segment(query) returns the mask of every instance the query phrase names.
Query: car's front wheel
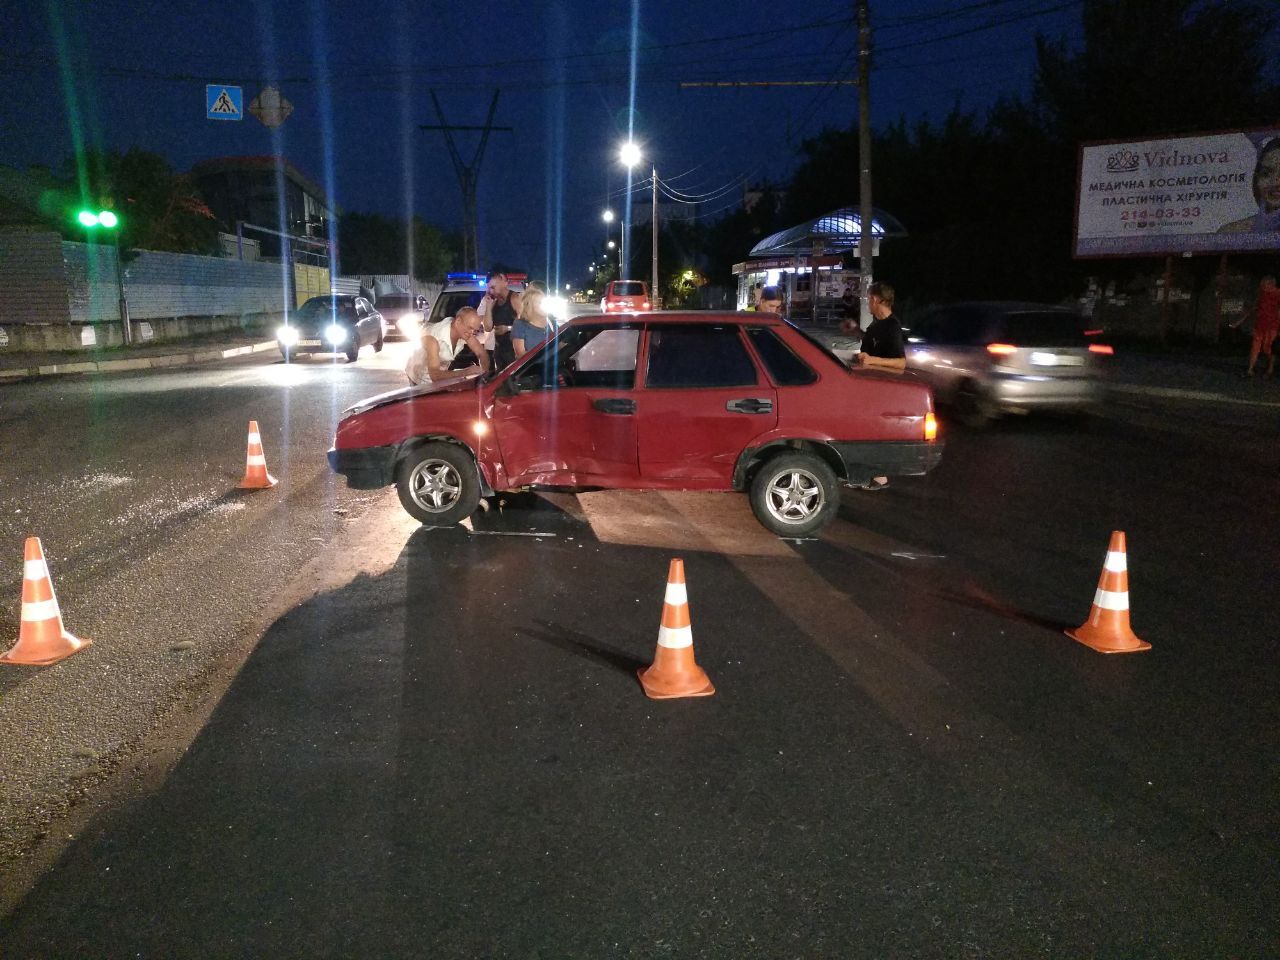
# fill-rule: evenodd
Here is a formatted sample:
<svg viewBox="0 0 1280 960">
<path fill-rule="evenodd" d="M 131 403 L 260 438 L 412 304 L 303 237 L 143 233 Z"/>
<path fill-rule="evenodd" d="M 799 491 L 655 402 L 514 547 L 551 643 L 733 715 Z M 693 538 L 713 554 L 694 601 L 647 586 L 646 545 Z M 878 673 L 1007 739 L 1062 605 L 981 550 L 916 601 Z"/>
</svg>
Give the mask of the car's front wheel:
<svg viewBox="0 0 1280 960">
<path fill-rule="evenodd" d="M 475 512 L 480 498 L 480 486 L 478 470 L 470 454 L 464 449 L 451 443 L 433 442 L 420 447 L 401 462 L 397 475 L 397 491 L 402 505 L 408 513 L 424 525 L 435 526 L 455 525 Z"/>
<path fill-rule="evenodd" d="M 818 530 L 834 517 L 839 508 L 839 490 L 835 473 L 825 461 L 811 453 L 786 453 L 769 460 L 758 471 L 751 485 L 750 498 L 753 511 L 763 526 L 783 538 L 805 536 Z"/>
<path fill-rule="evenodd" d="M 351 363 L 356 362 L 358 358 L 360 347 L 360 343 L 358 333 L 353 333 L 351 341 L 345 352 L 346 360 Z"/>
</svg>

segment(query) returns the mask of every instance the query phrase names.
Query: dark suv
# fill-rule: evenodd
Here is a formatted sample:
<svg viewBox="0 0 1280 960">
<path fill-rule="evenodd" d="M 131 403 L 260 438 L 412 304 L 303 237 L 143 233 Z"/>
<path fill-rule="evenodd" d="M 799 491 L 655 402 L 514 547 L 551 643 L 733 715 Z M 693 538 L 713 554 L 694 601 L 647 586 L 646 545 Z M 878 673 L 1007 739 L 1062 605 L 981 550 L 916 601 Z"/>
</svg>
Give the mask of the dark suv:
<svg viewBox="0 0 1280 960">
<path fill-rule="evenodd" d="M 581 317 L 560 328 L 552 339 L 496 375 L 413 387 L 371 398 L 343 412 L 329 457 L 332 467 L 358 489 L 396 485 L 404 508 L 424 524 L 452 525 L 473 513 L 481 496 L 525 487 L 727 490 L 748 490 L 755 515 L 769 529 L 787 538 L 811 533 L 832 518 L 839 507 L 839 483 L 864 483 L 879 475 L 922 475 L 938 463 L 941 454 L 930 390 L 910 376 L 849 369 L 826 349 L 787 322 L 771 315 L 653 313 L 615 317 Z"/>
<path fill-rule="evenodd" d="M 349 295 L 312 297 L 291 313 L 284 324 L 276 330 L 277 343 L 286 362 L 303 353 L 345 354 L 347 362 L 355 362 L 362 346 L 373 345 L 375 352 L 380 352 L 384 344 L 384 323 L 382 315 L 364 297 Z"/>
</svg>

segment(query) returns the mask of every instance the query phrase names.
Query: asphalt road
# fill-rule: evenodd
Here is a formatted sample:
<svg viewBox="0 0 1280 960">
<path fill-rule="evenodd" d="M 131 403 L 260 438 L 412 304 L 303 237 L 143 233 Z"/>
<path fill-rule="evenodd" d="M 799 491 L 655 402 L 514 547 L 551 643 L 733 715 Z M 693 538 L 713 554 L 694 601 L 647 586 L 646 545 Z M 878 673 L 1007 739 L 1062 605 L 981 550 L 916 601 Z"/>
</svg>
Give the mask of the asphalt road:
<svg viewBox="0 0 1280 960">
<path fill-rule="evenodd" d="M 402 346 L 354 365 L 231 363 L 194 371 L 5 387 L 0 425 L 23 453 L 0 466 L 0 543 L 44 536 L 68 626 L 96 643 L 53 669 L 0 672 L 0 741 L 5 747 L 3 830 L 27 839 L 6 851 L 11 886 L 49 850 L 61 852 L 0 927 L 4 956 L 278 957 L 879 957 L 1276 956 L 1277 785 L 1277 415 L 1270 409 L 1136 400 L 1086 421 L 1016 420 L 982 433 L 953 430 L 939 470 L 879 493 L 846 491 L 840 517 L 817 541 L 783 542 L 764 533 L 740 495 L 613 492 L 508 496 L 461 529 L 421 530 L 401 513 L 393 493 L 350 493 L 327 476 L 323 461 L 334 414 L 352 399 L 397 383 Z M 685 558 L 697 656 L 718 688 L 713 699 L 650 702 L 633 675 L 653 655 L 668 559 Z M 1151 652 L 1106 658 L 1062 636 L 1086 617 L 1111 529 L 1127 531 L 1134 626 Z M 247 418 L 260 420 L 276 490 L 236 496 Z M 62 785 L 80 802 L 66 815 L 48 799 Z M 71 832 L 30 843 L 31 822 Z"/>
</svg>

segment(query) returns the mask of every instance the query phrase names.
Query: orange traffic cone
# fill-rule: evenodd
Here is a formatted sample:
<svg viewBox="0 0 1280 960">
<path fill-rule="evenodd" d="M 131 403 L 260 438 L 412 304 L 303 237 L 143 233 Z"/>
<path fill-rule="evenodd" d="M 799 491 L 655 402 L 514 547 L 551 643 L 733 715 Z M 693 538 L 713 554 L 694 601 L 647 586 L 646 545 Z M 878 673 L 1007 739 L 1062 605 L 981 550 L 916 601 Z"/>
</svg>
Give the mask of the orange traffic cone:
<svg viewBox="0 0 1280 960">
<path fill-rule="evenodd" d="M 90 640 L 77 638 L 64 628 L 58 605 L 40 541 L 37 537 L 28 537 L 25 543 L 20 632 L 18 642 L 0 658 L 0 662 L 24 665 L 48 665 L 58 662 L 90 644 Z"/>
<path fill-rule="evenodd" d="M 714 688 L 705 672 L 695 662 L 683 564 L 682 559 L 671 559 L 660 628 L 654 662 L 649 668 L 638 671 L 638 676 L 646 694 L 652 699 L 664 699 L 714 695 Z"/>
<path fill-rule="evenodd" d="M 256 420 L 249 421 L 246 470 L 244 478 L 238 486 L 239 489 L 263 489 L 273 487 L 278 481 L 267 472 L 265 457 L 262 446 L 258 424 Z"/>
<path fill-rule="evenodd" d="M 1151 645 L 1139 639 L 1132 631 L 1130 625 L 1126 546 L 1125 535 L 1122 531 L 1112 531 L 1108 552 L 1088 620 L 1078 628 L 1065 631 L 1066 635 L 1102 653 L 1128 653 L 1149 650 Z"/>
</svg>

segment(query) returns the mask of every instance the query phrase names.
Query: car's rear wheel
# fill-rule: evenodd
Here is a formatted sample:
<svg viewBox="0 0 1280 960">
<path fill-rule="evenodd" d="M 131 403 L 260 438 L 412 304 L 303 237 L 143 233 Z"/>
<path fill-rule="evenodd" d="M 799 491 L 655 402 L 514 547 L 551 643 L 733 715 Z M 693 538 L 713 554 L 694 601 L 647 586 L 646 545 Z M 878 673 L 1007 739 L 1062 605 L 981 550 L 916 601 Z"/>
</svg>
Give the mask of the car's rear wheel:
<svg viewBox="0 0 1280 960">
<path fill-rule="evenodd" d="M 751 484 L 750 498 L 754 514 L 764 527 L 782 537 L 805 536 L 818 530 L 834 517 L 839 508 L 839 490 L 835 473 L 828 464 L 816 455 L 808 453 L 788 453 L 774 457 L 759 469 Z"/>
<path fill-rule="evenodd" d="M 424 525 L 437 526 L 455 525 L 475 512 L 480 498 L 479 474 L 474 460 L 466 450 L 451 443 L 433 442 L 420 447 L 401 462 L 397 475 L 397 491 L 402 505 L 408 513 Z"/>
<path fill-rule="evenodd" d="M 995 406 L 978 384 L 972 381 L 967 381 L 958 389 L 954 402 L 954 407 L 957 418 L 968 427 L 980 429 L 990 424 L 997 414 Z"/>
<path fill-rule="evenodd" d="M 357 362 L 360 346 L 358 333 L 353 333 L 353 337 L 350 344 L 346 350 L 345 354 L 347 362 Z"/>
</svg>

